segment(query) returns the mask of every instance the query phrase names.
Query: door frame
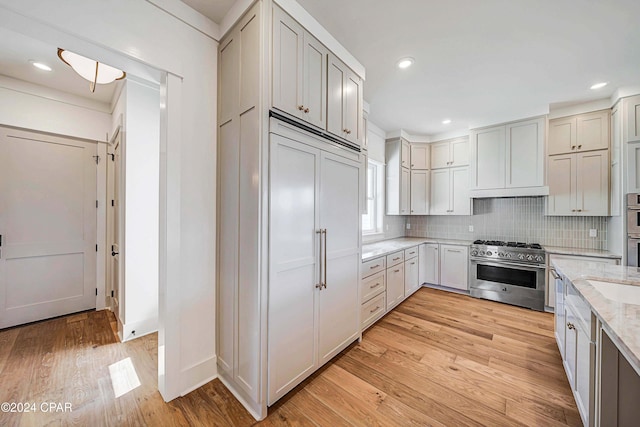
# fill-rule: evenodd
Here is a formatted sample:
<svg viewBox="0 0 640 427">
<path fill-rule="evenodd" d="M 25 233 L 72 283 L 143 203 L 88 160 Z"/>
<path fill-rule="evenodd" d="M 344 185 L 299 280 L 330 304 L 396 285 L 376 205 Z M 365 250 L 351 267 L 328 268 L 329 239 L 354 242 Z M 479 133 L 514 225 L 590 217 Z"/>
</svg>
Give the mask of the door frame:
<svg viewBox="0 0 640 427">
<path fill-rule="evenodd" d="M 118 124 L 108 142 L 105 166 L 106 170 L 106 197 L 104 205 L 106 218 L 104 251 L 105 273 L 104 277 L 106 282 L 104 296 L 106 307 L 114 313 L 118 322 L 122 322 L 120 313 L 124 307 L 120 292 L 119 293 L 119 305 L 120 309 L 117 313 L 114 309 L 114 299 L 111 292 L 115 290 L 111 275 L 113 270 L 111 264 L 112 260 L 111 249 L 111 243 L 113 240 L 114 224 L 112 214 L 109 214 L 110 200 L 113 200 L 115 188 L 114 183 L 114 171 L 110 166 L 116 142 L 120 143 L 121 155 L 124 148 L 124 135 L 122 123 L 122 115 L 117 120 Z M 123 229 L 124 215 L 123 202 L 122 198 L 124 183 L 124 178 L 123 169 L 121 165 L 119 180 L 119 198 L 120 202 L 117 210 L 113 213 L 119 217 L 119 231 L 118 241 L 122 243 L 124 236 Z M 124 278 L 123 270 L 121 261 L 121 266 L 118 270 L 118 282 L 121 291 Z M 120 245 L 120 260 L 124 258 L 122 251 L 122 245 Z"/>
</svg>

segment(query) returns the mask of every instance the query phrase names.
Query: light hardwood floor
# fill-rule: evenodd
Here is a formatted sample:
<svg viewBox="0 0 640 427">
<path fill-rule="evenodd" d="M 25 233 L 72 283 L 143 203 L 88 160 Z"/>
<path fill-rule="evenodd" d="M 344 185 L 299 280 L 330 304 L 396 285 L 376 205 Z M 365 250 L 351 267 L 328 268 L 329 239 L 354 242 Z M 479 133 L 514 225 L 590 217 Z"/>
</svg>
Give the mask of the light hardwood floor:
<svg viewBox="0 0 640 427">
<path fill-rule="evenodd" d="M 365 332 L 362 343 L 353 345 L 269 409 L 269 417 L 260 424 L 267 426 L 343 426 L 405 426 L 410 425 L 467 426 L 529 426 L 582 425 L 564 372 L 553 335 L 553 319 L 551 315 L 437 290 L 423 288 Z M 157 390 L 157 335 L 153 334 L 127 343 L 118 343 L 113 331 L 113 317 L 108 311 L 83 313 L 11 329 L 0 331 L 0 402 L 36 403 L 37 411 L 32 413 L 0 413 L 0 426 L 82 425 L 86 426 L 119 425 L 144 426 L 248 426 L 255 423 L 253 419 L 217 379 L 184 397 L 165 404 Z M 114 396 L 109 366 L 127 358 L 131 359 L 141 385 L 118 398 Z M 73 412 L 42 412 L 41 402 L 70 403 Z"/>
</svg>

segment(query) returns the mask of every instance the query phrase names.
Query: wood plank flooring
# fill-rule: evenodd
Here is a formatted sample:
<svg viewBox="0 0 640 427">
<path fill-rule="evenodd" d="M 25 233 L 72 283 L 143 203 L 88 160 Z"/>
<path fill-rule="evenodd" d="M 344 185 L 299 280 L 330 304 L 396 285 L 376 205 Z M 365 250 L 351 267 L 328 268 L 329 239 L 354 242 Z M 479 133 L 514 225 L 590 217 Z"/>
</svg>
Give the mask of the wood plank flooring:
<svg viewBox="0 0 640 427">
<path fill-rule="evenodd" d="M 356 343 L 270 408 L 269 416 L 258 425 L 270 426 L 519 426 L 579 426 L 581 422 L 561 362 L 553 334 L 553 319 L 551 315 L 437 290 L 423 288 L 365 332 L 362 343 Z M 217 379 L 183 397 L 165 404 L 157 390 L 157 334 L 119 344 L 114 332 L 114 319 L 111 313 L 103 311 L 82 313 L 16 328 L 0 331 L 0 402 L 36 403 L 36 413 L 0 413 L 0 426 L 80 425 L 85 426 L 249 426 L 257 423 Z M 109 366 L 128 358 L 132 361 L 141 385 L 117 398 L 114 394 Z M 42 411 L 42 402 L 71 403 L 72 412 Z"/>
</svg>

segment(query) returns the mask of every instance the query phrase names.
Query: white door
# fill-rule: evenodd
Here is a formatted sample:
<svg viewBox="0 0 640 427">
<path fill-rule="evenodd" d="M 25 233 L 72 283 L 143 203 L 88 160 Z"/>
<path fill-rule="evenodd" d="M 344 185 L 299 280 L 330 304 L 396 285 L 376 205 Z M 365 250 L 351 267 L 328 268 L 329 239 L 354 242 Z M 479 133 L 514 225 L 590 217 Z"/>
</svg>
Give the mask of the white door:
<svg viewBox="0 0 640 427">
<path fill-rule="evenodd" d="M 550 120 L 549 123 L 548 155 L 552 155 L 569 153 L 575 150 L 577 146 L 576 125 L 576 117 L 569 117 Z"/>
<path fill-rule="evenodd" d="M 303 107 L 304 119 L 317 126 L 323 129 L 326 129 L 326 88 L 327 58 L 328 52 L 326 48 L 312 36 L 308 33 L 304 31 L 304 56 L 303 79 Z"/>
<path fill-rule="evenodd" d="M 345 76 L 345 91 L 344 100 L 345 104 L 343 109 L 345 117 L 344 119 L 345 127 L 345 138 L 350 141 L 359 145 L 361 144 L 362 140 L 362 80 L 348 69 Z"/>
<path fill-rule="evenodd" d="M 450 162 L 449 166 L 453 167 L 469 165 L 469 143 L 467 139 L 463 138 L 450 141 Z"/>
<path fill-rule="evenodd" d="M 604 149 L 608 149 L 610 137 L 609 132 L 609 110 L 604 111 L 600 111 L 579 115 L 576 119 L 576 129 L 577 149 L 581 151 Z"/>
<path fill-rule="evenodd" d="M 31 132 L 0 128 L 0 234 L 2 238 L 0 265 L 0 329 L 16 325 L 94 308 L 96 304 L 96 163 L 94 157 L 97 151 L 97 144 L 58 137 L 47 136 Z"/>
<path fill-rule="evenodd" d="M 422 170 L 429 169 L 429 146 L 425 144 L 421 145 L 411 145 L 411 169 L 417 169 Z"/>
<path fill-rule="evenodd" d="M 361 217 L 359 213 L 359 163 L 328 153 L 321 153 L 319 210 L 320 228 L 327 231 L 322 235 L 326 264 L 323 258 L 323 275 L 325 287 L 318 292 L 319 298 L 318 331 L 319 361 L 321 365 L 333 357 L 341 346 L 354 338 L 359 332 L 359 321 L 358 317 L 360 305 L 358 300 L 359 272 L 361 261 L 359 246 Z"/>
<path fill-rule="evenodd" d="M 451 162 L 450 157 L 450 142 L 440 142 L 438 143 L 431 144 L 431 156 L 430 163 L 431 169 L 435 169 L 440 168 L 449 167 Z"/>
<path fill-rule="evenodd" d="M 475 160 L 473 163 L 472 187 L 479 189 L 493 189 L 505 187 L 505 126 L 495 127 L 472 132 L 471 136 L 472 152 Z"/>
<path fill-rule="evenodd" d="M 441 269 L 440 274 L 440 285 L 463 290 L 468 290 L 468 281 L 467 277 L 468 267 L 468 259 L 467 248 L 459 246 L 440 245 L 440 265 Z"/>
<path fill-rule="evenodd" d="M 410 170 L 403 167 L 401 170 L 401 185 L 400 202 L 400 206 L 401 214 L 408 215 L 410 212 Z"/>
<path fill-rule="evenodd" d="M 412 294 L 420 285 L 419 280 L 419 270 L 418 268 L 419 258 L 415 257 L 404 262 L 405 268 L 404 293 L 404 298 L 406 298 Z"/>
<path fill-rule="evenodd" d="M 303 47 L 304 29 L 292 18 L 279 8 L 275 6 L 273 18 L 274 25 L 273 34 L 273 106 L 292 115 L 304 118 L 303 95 L 302 91 L 303 81 Z"/>
<path fill-rule="evenodd" d="M 390 310 L 402 301 L 404 297 L 404 263 L 401 263 L 394 266 L 387 268 L 386 272 L 387 276 L 387 287 L 386 292 L 387 306 L 387 310 Z"/>
<path fill-rule="evenodd" d="M 345 118 L 343 110 L 345 103 L 345 94 L 346 90 L 345 85 L 346 77 L 345 65 L 333 55 L 329 53 L 328 58 L 327 85 L 327 130 L 337 136 L 344 137 L 345 135 L 344 131 L 345 127 L 344 118 Z"/>
<path fill-rule="evenodd" d="M 108 188 L 107 224 L 108 229 L 107 254 L 107 287 L 112 296 L 111 303 L 112 310 L 118 319 L 124 323 L 124 307 L 121 303 L 120 296 L 123 292 L 120 288 L 120 249 L 119 245 L 120 239 L 120 217 L 121 153 L 121 133 L 118 133 L 112 147 L 112 151 L 108 156 L 107 160 Z"/>
<path fill-rule="evenodd" d="M 449 169 L 440 169 L 431 171 L 431 182 L 430 203 L 429 207 L 431 215 L 448 215 L 450 210 L 450 173 Z"/>
<path fill-rule="evenodd" d="M 471 215 L 471 201 L 469 193 L 469 183 L 468 166 L 455 168 L 450 169 L 450 176 L 451 194 L 450 198 L 451 202 L 451 214 L 456 215 Z"/>
<path fill-rule="evenodd" d="M 425 282 L 431 284 L 440 285 L 440 277 L 439 244 L 427 244 L 426 253 L 426 259 L 423 261 L 421 253 L 421 265 L 425 265 Z"/>
<path fill-rule="evenodd" d="M 576 177 L 576 154 L 569 154 L 567 155 L 556 155 L 548 157 L 548 183 L 549 187 L 548 210 L 548 215 L 575 215 L 576 197 L 576 191 L 575 187 Z"/>
<path fill-rule="evenodd" d="M 300 143 L 271 134 L 270 195 L 270 274 L 268 310 L 268 385 L 269 389 L 268 404 L 273 403 L 317 367 L 316 328 L 316 311 L 319 277 L 320 236 L 317 232 L 319 228 L 317 223 L 319 151 Z M 354 203 L 358 207 L 357 192 Z"/>
<path fill-rule="evenodd" d="M 544 159 L 544 119 L 538 119 L 512 124 L 506 126 L 506 187 L 527 187 L 540 186 L 544 185 L 544 169 L 543 165 Z"/>
<path fill-rule="evenodd" d="M 411 215 L 428 215 L 428 203 L 429 179 L 430 173 L 426 170 L 412 170 L 411 173 L 410 185 L 411 201 Z"/>
<path fill-rule="evenodd" d="M 601 150 L 583 153 L 576 154 L 576 207 L 578 215 L 591 216 L 607 216 L 609 213 L 609 161 L 608 150 Z"/>
</svg>

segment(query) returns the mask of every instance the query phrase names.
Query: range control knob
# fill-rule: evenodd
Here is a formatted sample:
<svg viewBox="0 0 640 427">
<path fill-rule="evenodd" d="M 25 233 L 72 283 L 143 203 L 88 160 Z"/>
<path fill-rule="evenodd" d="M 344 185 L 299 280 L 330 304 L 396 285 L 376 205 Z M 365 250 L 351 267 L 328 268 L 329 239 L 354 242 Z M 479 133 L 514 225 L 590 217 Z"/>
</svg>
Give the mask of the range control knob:
<svg viewBox="0 0 640 427">
<path fill-rule="evenodd" d="M 518 259 L 520 260 L 524 260 L 525 257 L 524 254 L 518 254 Z"/>
<path fill-rule="evenodd" d="M 485 252 L 484 251 L 480 251 L 479 254 L 480 256 L 484 256 L 485 254 Z"/>
<path fill-rule="evenodd" d="M 492 252 L 491 251 L 487 251 L 486 254 L 488 256 L 492 256 Z"/>
<path fill-rule="evenodd" d="M 475 256 L 479 253 L 475 250 L 472 250 L 470 254 L 472 255 L 470 256 Z"/>
<path fill-rule="evenodd" d="M 538 262 L 543 262 L 543 257 L 541 256 L 536 256 L 535 261 Z"/>
<path fill-rule="evenodd" d="M 528 261 L 533 261 L 533 256 L 531 255 L 527 255 L 527 257 L 526 257 Z"/>
<path fill-rule="evenodd" d="M 504 253 L 500 252 L 498 254 L 499 257 L 503 257 L 506 255 Z"/>
<path fill-rule="evenodd" d="M 505 257 L 507 258 L 511 258 L 512 256 L 512 254 L 510 253 L 505 253 Z"/>
</svg>

